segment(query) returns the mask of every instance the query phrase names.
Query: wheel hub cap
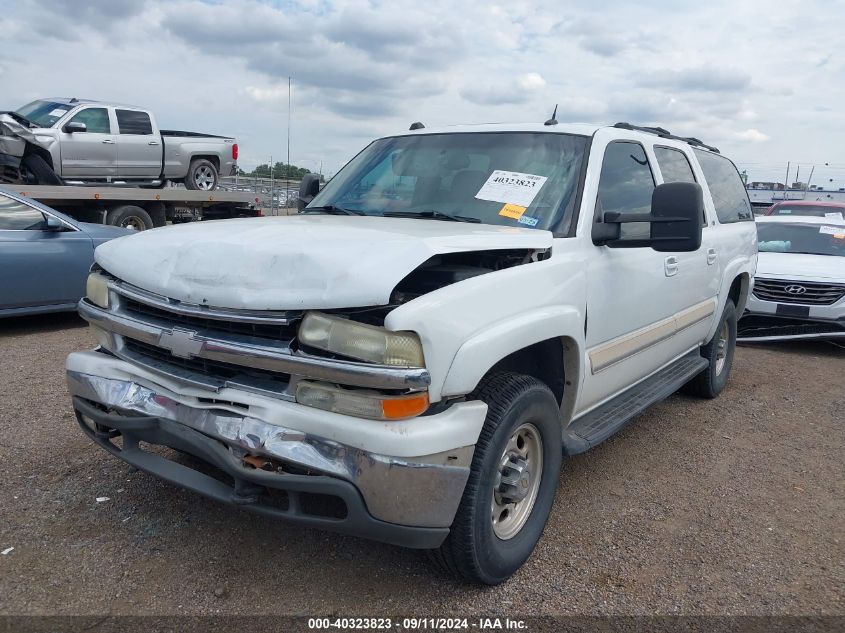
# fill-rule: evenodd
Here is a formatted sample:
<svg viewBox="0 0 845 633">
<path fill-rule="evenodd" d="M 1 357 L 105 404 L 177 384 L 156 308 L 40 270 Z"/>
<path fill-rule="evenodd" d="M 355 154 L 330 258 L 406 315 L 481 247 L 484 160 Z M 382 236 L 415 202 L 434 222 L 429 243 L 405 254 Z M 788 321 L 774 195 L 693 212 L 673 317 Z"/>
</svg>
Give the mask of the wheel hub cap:
<svg viewBox="0 0 845 633">
<path fill-rule="evenodd" d="M 518 534 L 530 517 L 539 490 L 543 465 L 543 448 L 541 436 L 537 428 L 532 423 L 525 423 L 515 430 L 501 455 L 493 486 L 491 504 L 491 519 L 493 530 L 497 537 L 503 540 L 511 539 Z"/>
</svg>

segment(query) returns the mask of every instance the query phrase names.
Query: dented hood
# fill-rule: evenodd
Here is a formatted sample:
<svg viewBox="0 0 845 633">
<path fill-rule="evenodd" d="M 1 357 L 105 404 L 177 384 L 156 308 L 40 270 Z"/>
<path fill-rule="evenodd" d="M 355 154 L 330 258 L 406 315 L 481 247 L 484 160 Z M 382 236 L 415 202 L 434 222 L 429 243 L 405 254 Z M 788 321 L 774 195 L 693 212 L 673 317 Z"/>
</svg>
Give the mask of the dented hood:
<svg viewBox="0 0 845 633">
<path fill-rule="evenodd" d="M 181 301 L 238 309 L 317 309 L 354 307 L 387 304 L 393 288 L 410 272 L 436 254 L 486 250 L 551 248 L 552 233 L 534 229 L 419 219 L 314 215 L 285 217 L 250 218 L 192 223 L 154 229 L 105 243 L 96 249 L 95 259 L 106 271 L 140 288 Z"/>
</svg>

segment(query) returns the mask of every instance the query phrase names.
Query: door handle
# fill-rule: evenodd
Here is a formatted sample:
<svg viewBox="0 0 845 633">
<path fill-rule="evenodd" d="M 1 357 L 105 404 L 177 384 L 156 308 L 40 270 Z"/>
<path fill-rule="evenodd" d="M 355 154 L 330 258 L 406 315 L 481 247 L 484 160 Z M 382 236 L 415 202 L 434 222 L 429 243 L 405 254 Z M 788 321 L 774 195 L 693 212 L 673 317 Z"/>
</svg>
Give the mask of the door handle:
<svg viewBox="0 0 845 633">
<path fill-rule="evenodd" d="M 148 145 L 153 146 L 159 145 L 160 144 L 156 141 L 150 141 L 149 140 Z"/>
<path fill-rule="evenodd" d="M 106 139 L 101 142 L 104 144 L 115 144 L 115 141 L 111 139 Z"/>
<path fill-rule="evenodd" d="M 715 248 L 709 248 L 707 251 L 707 264 L 712 265 L 716 262 L 717 258 L 717 252 Z"/>
<path fill-rule="evenodd" d="M 678 257 L 674 256 L 670 256 L 665 258 L 664 265 L 665 275 L 668 277 L 676 275 L 679 271 Z"/>
</svg>

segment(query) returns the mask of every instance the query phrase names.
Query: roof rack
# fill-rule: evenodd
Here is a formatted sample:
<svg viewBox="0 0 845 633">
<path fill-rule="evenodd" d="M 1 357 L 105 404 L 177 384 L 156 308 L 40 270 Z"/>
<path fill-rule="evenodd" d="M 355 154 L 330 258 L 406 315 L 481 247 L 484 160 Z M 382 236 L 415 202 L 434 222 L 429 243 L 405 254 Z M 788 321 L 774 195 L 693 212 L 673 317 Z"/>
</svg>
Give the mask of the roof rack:
<svg viewBox="0 0 845 633">
<path fill-rule="evenodd" d="M 616 128 L 639 131 L 656 135 L 662 138 L 666 138 L 685 142 L 692 146 L 702 148 L 717 153 L 721 152 L 715 147 L 704 144 L 702 141 L 694 137 L 683 137 L 671 134 L 668 130 L 660 127 L 637 126 L 626 122 L 618 122 L 612 126 Z"/>
</svg>

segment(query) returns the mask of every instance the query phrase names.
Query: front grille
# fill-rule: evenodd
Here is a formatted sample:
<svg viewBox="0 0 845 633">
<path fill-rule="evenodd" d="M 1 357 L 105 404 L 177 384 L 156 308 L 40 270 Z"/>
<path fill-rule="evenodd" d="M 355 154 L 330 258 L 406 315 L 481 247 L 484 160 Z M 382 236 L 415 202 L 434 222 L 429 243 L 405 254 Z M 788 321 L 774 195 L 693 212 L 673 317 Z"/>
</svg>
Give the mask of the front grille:
<svg viewBox="0 0 845 633">
<path fill-rule="evenodd" d="M 200 358 L 182 358 L 174 356 L 167 350 L 156 346 L 129 338 L 124 338 L 123 350 L 142 362 L 147 361 L 166 370 L 174 368 L 185 372 L 210 378 L 216 381 L 223 381 L 239 377 L 249 376 L 260 381 L 262 385 L 268 383 L 278 391 L 283 392 L 291 378 L 289 374 L 268 371 L 263 369 L 257 370 L 247 367 L 219 361 Z"/>
<path fill-rule="evenodd" d="M 753 294 L 759 299 L 766 301 L 781 303 L 813 305 L 832 305 L 845 296 L 845 285 L 839 284 L 773 279 L 764 279 L 756 278 L 754 285 Z M 794 290 L 791 293 L 788 289 Z"/>
<path fill-rule="evenodd" d="M 282 325 L 275 323 L 252 323 L 234 319 L 224 320 L 176 313 L 159 307 L 140 302 L 125 296 L 121 300 L 122 308 L 129 314 L 136 317 L 143 317 L 145 321 L 151 317 L 162 325 L 171 326 L 180 326 L 195 330 L 244 335 L 254 337 L 268 338 L 274 341 L 289 341 L 295 337 L 298 326 L 298 320 Z"/>
</svg>

